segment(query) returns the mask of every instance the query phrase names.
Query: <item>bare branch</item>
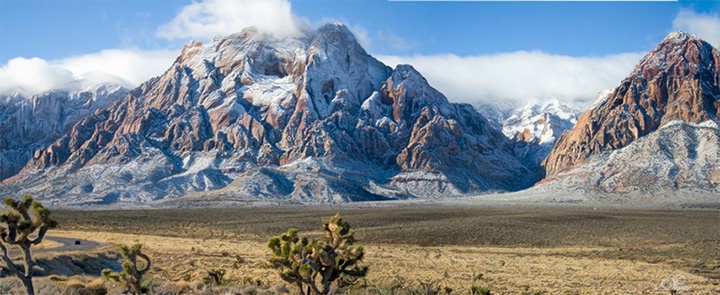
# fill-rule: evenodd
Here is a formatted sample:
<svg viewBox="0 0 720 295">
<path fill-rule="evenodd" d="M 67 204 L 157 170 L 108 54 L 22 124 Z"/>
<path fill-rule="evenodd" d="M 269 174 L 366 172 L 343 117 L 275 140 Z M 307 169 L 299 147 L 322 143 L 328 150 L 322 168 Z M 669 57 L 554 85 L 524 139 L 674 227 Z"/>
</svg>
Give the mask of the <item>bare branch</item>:
<svg viewBox="0 0 720 295">
<path fill-rule="evenodd" d="M 36 245 L 41 243 L 44 238 L 46 233 L 49 228 L 50 227 L 46 224 L 42 226 L 41 226 L 38 232 L 38 236 L 33 240 L 31 240 L 31 244 Z"/>
</svg>

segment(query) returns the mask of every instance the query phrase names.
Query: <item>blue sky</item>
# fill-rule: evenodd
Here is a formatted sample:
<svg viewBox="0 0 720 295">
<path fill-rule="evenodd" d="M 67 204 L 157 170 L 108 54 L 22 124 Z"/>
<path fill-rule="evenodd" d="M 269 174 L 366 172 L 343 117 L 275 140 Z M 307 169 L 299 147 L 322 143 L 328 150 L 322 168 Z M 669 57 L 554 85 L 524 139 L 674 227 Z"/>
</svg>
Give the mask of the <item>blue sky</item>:
<svg viewBox="0 0 720 295">
<path fill-rule="evenodd" d="M 516 99 L 529 96 L 587 101 L 603 87 L 615 85 L 642 55 L 651 49 L 673 29 L 684 29 L 697 34 L 714 44 L 720 43 L 720 5 L 717 1 L 646 2 L 514 2 L 384 1 L 262 0 L 202 0 L 190 1 L 168 0 L 56 0 L 33 1 L 0 0 L 0 78 L 6 76 L 4 88 L 30 74 L 16 69 L 32 67 L 51 72 L 49 76 L 68 76 L 43 87 L 20 85 L 38 91 L 64 83 L 73 78 L 87 78 L 86 72 L 99 72 L 117 77 L 128 85 L 136 84 L 168 67 L 183 44 L 192 39 L 207 41 L 217 34 L 231 34 L 246 25 L 267 26 L 280 33 L 294 26 L 316 26 L 330 20 L 346 23 L 371 53 L 387 63 L 404 62 L 415 64 L 433 84 L 453 99 L 469 101 L 486 98 L 502 98 L 503 89 L 488 90 L 468 88 L 476 84 L 442 80 L 455 73 L 461 73 L 465 80 L 495 76 L 461 67 L 471 61 L 476 65 L 505 72 L 510 78 L 517 75 L 503 69 L 503 64 L 517 63 L 520 71 L 542 76 L 542 69 L 563 63 L 577 75 L 600 70 L 604 62 L 611 71 L 602 83 L 578 82 L 583 91 L 554 90 L 562 85 L 530 88 L 525 92 L 511 94 Z M 455 58 L 455 64 L 436 65 Z M 522 69 L 524 62 L 528 61 L 530 69 Z M 499 81 L 500 87 L 513 81 Z M 97 61 L 116 60 L 116 64 Z M 244 15 L 244 7 L 253 12 Z M 117 73 L 111 72 L 113 67 L 119 68 Z M 233 9 L 215 8 L 224 5 Z"/>
</svg>

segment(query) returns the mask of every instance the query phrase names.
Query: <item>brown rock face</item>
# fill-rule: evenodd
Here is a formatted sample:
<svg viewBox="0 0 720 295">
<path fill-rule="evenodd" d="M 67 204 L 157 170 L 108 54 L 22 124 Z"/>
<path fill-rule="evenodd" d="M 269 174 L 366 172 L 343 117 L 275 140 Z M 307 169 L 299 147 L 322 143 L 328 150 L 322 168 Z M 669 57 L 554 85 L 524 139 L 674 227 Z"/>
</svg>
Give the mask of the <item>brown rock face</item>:
<svg viewBox="0 0 720 295">
<path fill-rule="evenodd" d="M 507 190 L 531 185 L 533 181 L 532 176 L 511 154 L 511 144 L 499 130 L 491 128 L 487 120 L 478 114 L 470 105 L 452 104 L 441 94 L 429 86 L 423 77 L 411 67 L 400 65 L 395 70 L 382 89 L 382 102 L 389 104 L 387 114 L 393 121 L 398 123 L 400 129 L 397 133 L 401 139 L 395 142 L 394 146 L 400 151 L 394 161 L 405 171 L 442 172 L 447 176 L 474 179 L 470 182 L 485 190 Z"/>
<path fill-rule="evenodd" d="M 55 90 L 29 97 L 16 96 L 8 97 L 0 96 L 0 141 L 0 180 L 14 175 L 20 171 L 29 159 L 42 157 L 43 161 L 56 164 L 61 163 L 69 156 L 69 150 L 64 150 L 64 145 L 76 145 L 77 141 L 71 142 L 70 138 L 65 139 L 66 144 L 52 145 L 54 141 L 60 139 L 69 128 L 95 111 L 126 95 L 128 91 L 120 86 L 108 85 L 88 86 L 81 90 Z M 42 156 L 42 149 L 53 149 L 52 155 Z"/>
<path fill-rule="evenodd" d="M 314 195 L 322 201 L 345 200 L 376 200 L 389 191 L 407 198 L 405 189 L 393 187 L 393 176 L 404 172 L 421 178 L 424 173 L 439 174 L 460 193 L 494 190 L 515 190 L 529 187 L 534 177 L 514 156 L 509 141 L 469 105 L 451 103 L 410 66 L 388 67 L 365 52 L 345 26 L 328 25 L 303 38 L 280 40 L 258 36 L 251 30 L 215 40 L 206 45 L 193 42 L 187 45 L 168 71 L 134 89 L 127 96 L 83 119 L 50 146 L 37 152 L 23 170 L 30 176 L 47 177 L 63 185 L 50 185 L 43 193 L 55 195 L 74 193 L 82 199 L 91 194 L 105 202 L 118 194 L 131 200 L 137 195 L 150 200 L 183 195 L 188 192 L 223 189 L 237 177 L 244 178 L 238 182 L 255 186 L 260 195 L 283 193 L 292 198 L 307 199 Z M 259 167 L 273 169 L 278 189 L 263 187 L 268 174 L 246 172 Z M 418 188 L 416 196 L 424 197 L 425 191 Z M 58 176 L 46 176 L 51 169 Z"/>
<path fill-rule="evenodd" d="M 542 164 L 548 177 L 566 168 L 585 163 L 588 156 L 622 148 L 673 120 L 680 120 L 688 122 L 700 122 L 712 119 L 716 120 L 720 114 L 720 52 L 705 41 L 682 32 L 673 32 L 666 38 L 637 65 L 630 76 L 626 78 L 606 98 L 601 98 L 579 118 L 575 127 L 562 135 L 548 157 Z"/>
</svg>

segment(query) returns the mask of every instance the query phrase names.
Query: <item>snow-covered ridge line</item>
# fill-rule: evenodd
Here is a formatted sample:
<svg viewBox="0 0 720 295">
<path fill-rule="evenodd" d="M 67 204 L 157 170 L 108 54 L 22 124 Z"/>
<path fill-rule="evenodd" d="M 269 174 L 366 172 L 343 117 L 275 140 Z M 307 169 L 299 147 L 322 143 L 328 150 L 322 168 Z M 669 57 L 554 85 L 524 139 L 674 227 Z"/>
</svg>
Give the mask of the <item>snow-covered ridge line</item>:
<svg viewBox="0 0 720 295">
<path fill-rule="evenodd" d="M 191 41 L 163 74 L 144 83 L 124 99 L 67 128 L 61 138 L 34 152 L 20 174 L 0 189 L 22 191 L 51 198 L 67 204 L 153 203 L 184 196 L 250 200 L 267 199 L 301 202 L 337 202 L 457 196 L 471 192 L 519 190 L 535 183 L 532 174 L 515 156 L 508 139 L 468 104 L 452 104 L 410 65 L 399 65 L 394 70 L 368 54 L 345 26 L 331 24 L 303 37 L 278 40 L 255 36 L 251 29 L 203 44 Z"/>
<path fill-rule="evenodd" d="M 714 120 L 708 120 L 698 123 L 690 122 L 679 120 L 675 120 L 668 122 L 659 128 L 658 130 L 663 129 L 671 128 L 671 127 L 683 125 L 698 128 L 704 128 L 719 129 L 719 127 L 718 123 Z"/>
</svg>

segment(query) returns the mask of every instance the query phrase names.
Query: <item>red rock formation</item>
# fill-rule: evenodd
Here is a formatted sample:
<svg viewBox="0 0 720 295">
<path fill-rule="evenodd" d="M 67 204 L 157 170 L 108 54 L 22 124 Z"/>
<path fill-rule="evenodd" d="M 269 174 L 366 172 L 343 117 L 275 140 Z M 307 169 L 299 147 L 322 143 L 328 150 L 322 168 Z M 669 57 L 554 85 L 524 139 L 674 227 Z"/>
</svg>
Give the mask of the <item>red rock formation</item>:
<svg viewBox="0 0 720 295">
<path fill-rule="evenodd" d="M 76 124 L 62 138 L 38 153 L 26 166 L 24 172 L 37 176 L 56 168 L 61 171 L 57 179 L 65 183 L 60 189 L 89 187 L 87 183 L 76 183 L 59 178 L 71 175 L 85 182 L 120 183 L 105 190 L 93 185 L 97 195 L 128 188 L 134 194 L 143 193 L 152 199 L 168 195 L 177 196 L 188 191 L 218 189 L 230 183 L 239 172 L 260 166 L 280 167 L 313 158 L 345 170 L 342 177 L 329 175 L 328 181 L 295 181 L 294 192 L 307 192 L 321 190 L 320 186 L 329 186 L 347 193 L 367 185 L 370 179 L 386 184 L 397 171 L 441 172 L 464 193 L 491 190 L 515 190 L 532 185 L 533 175 L 514 158 L 509 141 L 470 106 L 451 103 L 410 66 L 402 65 L 393 70 L 366 53 L 345 26 L 327 25 L 303 38 L 278 40 L 255 35 L 252 30 L 218 39 L 206 45 L 194 42 L 187 45 L 169 70 L 132 91 L 128 96 Z M 190 169 L 196 156 L 203 159 L 196 170 Z M 118 169 L 127 174 L 123 179 L 114 176 Z M 241 183 L 257 183 L 251 179 L 245 179 Z M 252 172 L 241 177 L 254 177 Z M 365 170 L 355 171 L 359 165 Z"/>
<path fill-rule="evenodd" d="M 543 163 L 547 175 L 551 176 L 566 168 L 585 163 L 588 156 L 621 148 L 659 128 L 666 123 L 675 120 L 691 122 L 700 122 L 710 119 L 716 119 L 720 114 L 720 51 L 701 39 L 683 32 L 673 32 L 666 38 L 637 65 L 629 77 L 625 78 L 607 97 L 601 98 L 579 118 L 575 127 L 562 135 L 548 157 Z"/>
</svg>

